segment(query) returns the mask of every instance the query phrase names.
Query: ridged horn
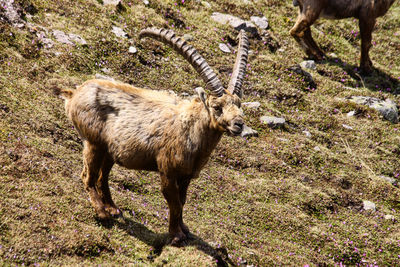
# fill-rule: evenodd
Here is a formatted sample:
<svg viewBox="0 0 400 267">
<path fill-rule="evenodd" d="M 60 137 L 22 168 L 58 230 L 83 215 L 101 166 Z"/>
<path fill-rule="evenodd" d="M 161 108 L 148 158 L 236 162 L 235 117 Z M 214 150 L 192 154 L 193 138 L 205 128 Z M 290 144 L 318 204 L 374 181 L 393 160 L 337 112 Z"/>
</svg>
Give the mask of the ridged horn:
<svg viewBox="0 0 400 267">
<path fill-rule="evenodd" d="M 152 28 L 148 28 L 143 30 L 139 34 L 139 38 L 150 37 L 157 40 L 169 45 L 178 53 L 184 57 L 194 68 L 198 72 L 201 77 L 206 83 L 212 94 L 216 96 L 223 96 L 224 90 L 222 84 L 214 72 L 210 67 L 204 58 L 197 52 L 195 48 L 190 45 L 186 43 L 186 41 L 175 35 L 175 34 L 172 30 Z"/>
<path fill-rule="evenodd" d="M 249 46 L 249 41 L 244 31 L 245 30 L 241 30 L 238 35 L 239 41 L 238 50 L 236 59 L 229 84 L 227 90 L 233 94 L 240 96 L 238 97 L 242 97 L 242 91 L 243 79 L 245 75 L 247 63 Z"/>
</svg>

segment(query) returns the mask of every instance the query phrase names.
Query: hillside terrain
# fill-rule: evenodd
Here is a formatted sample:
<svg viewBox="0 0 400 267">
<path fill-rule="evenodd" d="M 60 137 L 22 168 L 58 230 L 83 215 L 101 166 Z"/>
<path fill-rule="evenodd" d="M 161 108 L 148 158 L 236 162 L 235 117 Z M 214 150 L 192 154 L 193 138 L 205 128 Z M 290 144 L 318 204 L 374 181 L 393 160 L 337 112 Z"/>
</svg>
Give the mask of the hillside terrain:
<svg viewBox="0 0 400 267">
<path fill-rule="evenodd" d="M 298 11 L 291 1 L 261 0 L 220 0 L 210 1 L 188 0 L 121 0 L 0 0 L 0 265 L 84 266 L 273 266 L 361 265 L 400 266 L 400 128 L 371 107 L 349 101 L 352 97 L 363 96 L 400 103 L 400 2 L 396 1 L 386 15 L 377 20 L 370 55 L 376 69 L 369 77 L 359 73 L 360 36 L 357 19 L 347 19 L 338 21 L 320 20 L 313 27 L 313 37 L 329 57 L 312 69 L 297 66 L 306 56 L 289 33 Z M 258 131 L 258 138 L 223 137 L 203 171 L 190 185 L 183 216 L 194 237 L 183 247 L 168 246 L 168 207 L 161 193 L 158 174 L 114 167 L 110 176 L 110 187 L 114 200 L 124 213 L 124 217 L 105 222 L 98 220 L 80 178 L 82 167 L 82 142 L 65 113 L 63 100 L 53 93 L 54 88 L 74 88 L 86 80 L 105 76 L 140 87 L 158 90 L 173 90 L 177 95 L 194 94 L 193 89 L 205 84 L 188 62 L 167 46 L 150 39 L 138 40 L 138 32 L 147 27 L 171 28 L 195 47 L 225 83 L 229 80 L 235 58 L 237 29 L 212 19 L 214 12 L 231 15 L 246 21 L 254 16 L 267 18 L 268 28 L 254 26 L 250 31 L 250 52 L 242 102 L 259 102 L 259 107 L 244 106 L 246 124 Z M 272 116 L 286 120 L 280 127 L 271 127 L 259 119 L 264 116 Z"/>
</svg>

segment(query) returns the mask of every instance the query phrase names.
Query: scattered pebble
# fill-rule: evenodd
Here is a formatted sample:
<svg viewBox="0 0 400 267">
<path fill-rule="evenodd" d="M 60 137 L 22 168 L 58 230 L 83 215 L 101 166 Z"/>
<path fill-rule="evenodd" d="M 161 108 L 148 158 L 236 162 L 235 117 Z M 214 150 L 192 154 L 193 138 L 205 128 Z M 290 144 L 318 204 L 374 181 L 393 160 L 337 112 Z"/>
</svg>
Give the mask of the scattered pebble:
<svg viewBox="0 0 400 267">
<path fill-rule="evenodd" d="M 260 107 L 261 106 L 260 102 L 256 101 L 254 102 L 243 102 L 242 105 L 244 107 L 252 109 L 256 109 Z"/>
<path fill-rule="evenodd" d="M 301 132 L 304 133 L 306 137 L 311 138 L 312 136 L 312 135 L 309 131 L 305 130 Z"/>
<path fill-rule="evenodd" d="M 303 69 L 304 68 L 315 70 L 316 68 L 316 64 L 314 60 L 307 60 L 302 62 L 301 61 L 300 65 Z"/>
<path fill-rule="evenodd" d="M 252 136 L 256 137 L 258 136 L 258 132 L 254 130 L 245 124 L 243 127 L 242 134 L 241 132 L 241 137 L 254 137 Z"/>
<path fill-rule="evenodd" d="M 219 45 L 219 49 L 224 52 L 227 53 L 231 53 L 231 51 L 229 47 L 225 44 L 224 43 L 220 43 Z"/>
<path fill-rule="evenodd" d="M 116 26 L 112 26 L 112 32 L 118 37 L 127 38 L 127 33 L 121 28 Z"/>
<path fill-rule="evenodd" d="M 137 52 L 137 48 L 133 46 L 130 46 L 128 52 L 132 54 L 138 53 Z"/>
<path fill-rule="evenodd" d="M 396 180 L 394 178 L 382 175 L 381 176 L 377 176 L 380 178 L 392 184 L 395 184 L 396 182 Z"/>
<path fill-rule="evenodd" d="M 261 29 L 267 29 L 269 25 L 268 22 L 267 18 L 265 16 L 261 17 L 256 16 L 252 16 L 251 15 L 250 20 Z"/>
<path fill-rule="evenodd" d="M 353 126 L 352 128 L 351 126 L 344 124 L 341 125 L 346 129 L 351 130 L 353 130 Z"/>
<path fill-rule="evenodd" d="M 381 100 L 377 98 L 364 96 L 352 96 L 349 100 L 352 102 L 362 105 L 366 105 L 380 112 L 383 117 L 393 123 L 397 123 L 398 121 L 398 111 L 396 103 L 390 99 L 382 100 Z"/>
<path fill-rule="evenodd" d="M 384 216 L 384 219 L 389 220 L 393 220 L 396 218 L 392 215 L 388 214 Z"/>
<path fill-rule="evenodd" d="M 283 127 L 285 123 L 286 122 L 284 118 L 280 118 L 271 116 L 262 116 L 261 118 L 260 116 L 260 121 L 265 124 L 266 124 L 271 128 L 276 128 Z"/>
<path fill-rule="evenodd" d="M 364 210 L 369 210 L 376 211 L 376 207 L 375 203 L 372 202 L 367 200 L 363 200 L 363 206 Z"/>
<path fill-rule="evenodd" d="M 355 110 L 351 111 L 347 113 L 347 117 L 351 117 L 355 115 L 355 111 L 353 111 Z"/>
</svg>

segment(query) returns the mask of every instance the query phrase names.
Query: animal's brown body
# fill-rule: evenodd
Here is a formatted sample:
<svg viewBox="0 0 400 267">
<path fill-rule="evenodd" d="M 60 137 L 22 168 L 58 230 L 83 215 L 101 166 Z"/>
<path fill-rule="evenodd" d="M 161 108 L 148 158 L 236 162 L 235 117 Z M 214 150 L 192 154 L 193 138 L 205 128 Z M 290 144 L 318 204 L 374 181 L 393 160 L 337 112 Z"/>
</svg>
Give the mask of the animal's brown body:
<svg viewBox="0 0 400 267">
<path fill-rule="evenodd" d="M 310 26 L 320 17 L 324 17 L 330 19 L 338 19 L 354 17 L 359 19 L 359 23 L 361 38 L 361 52 L 360 67 L 364 72 L 369 73 L 372 71 L 372 62 L 369 56 L 369 51 L 371 46 L 372 32 L 376 22 L 376 18 L 384 16 L 395 0 L 293 0 L 294 5 L 299 6 L 300 10 L 296 23 L 290 33 L 305 51 L 307 55 L 318 60 L 323 59 L 324 54 L 312 38 Z"/>
<path fill-rule="evenodd" d="M 153 37 L 170 45 L 181 54 L 185 56 L 196 69 L 211 88 L 212 95 L 206 96 L 204 90 L 198 90 L 199 96 L 191 100 L 183 99 L 167 92 L 148 90 L 117 82 L 102 80 L 90 80 L 81 85 L 76 91 L 64 90 L 60 93 L 66 98 L 66 112 L 83 139 L 84 147 L 83 153 L 84 163 L 82 178 L 92 204 L 100 218 L 104 219 L 122 214 L 112 200 L 108 184 L 108 176 L 112 166 L 116 163 L 130 169 L 156 171 L 160 172 L 162 192 L 166 199 L 170 210 L 169 230 L 173 244 L 178 244 L 187 237 L 189 231 L 182 219 L 182 209 L 186 199 L 186 193 L 191 179 L 198 176 L 224 132 L 240 136 L 244 124 L 240 105 L 241 85 L 247 60 L 248 42 L 246 37 L 241 33 L 238 55 L 230 85 L 227 91 L 223 89 L 218 79 L 201 56 L 181 39 L 174 36 L 173 31 L 149 29 L 141 32 L 141 37 Z"/>
</svg>

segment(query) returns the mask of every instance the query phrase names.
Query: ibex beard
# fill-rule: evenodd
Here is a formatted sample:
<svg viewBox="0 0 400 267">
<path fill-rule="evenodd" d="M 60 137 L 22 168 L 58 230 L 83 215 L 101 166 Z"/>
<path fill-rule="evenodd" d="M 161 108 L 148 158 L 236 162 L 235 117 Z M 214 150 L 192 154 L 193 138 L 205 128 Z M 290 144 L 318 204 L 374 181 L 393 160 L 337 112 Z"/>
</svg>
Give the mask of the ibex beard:
<svg viewBox="0 0 400 267">
<path fill-rule="evenodd" d="M 207 95 L 203 89 L 197 89 L 198 96 L 190 100 L 181 98 L 166 92 L 143 89 L 122 83 L 104 80 L 90 80 L 84 83 L 76 90 L 62 90 L 61 94 L 66 100 L 65 106 L 67 114 L 79 133 L 83 141 L 83 163 L 82 179 L 91 203 L 100 219 L 105 219 L 122 214 L 112 199 L 108 182 L 109 173 L 115 163 L 130 169 L 153 171 L 159 172 L 161 179 L 161 190 L 168 204 L 169 210 L 169 230 L 172 245 L 178 245 L 188 237 L 189 229 L 183 222 L 182 211 L 186 200 L 187 190 L 191 180 L 197 177 L 224 133 L 235 136 L 241 134 L 244 126 L 243 115 L 240 104 L 241 86 L 247 60 L 248 44 L 247 38 L 241 31 L 238 53 L 230 84 L 225 91 L 220 82 L 206 62 L 194 49 L 168 30 L 148 29 L 141 32 L 141 37 L 152 37 L 172 46 L 192 64 L 211 89 L 211 95 Z"/>
</svg>

